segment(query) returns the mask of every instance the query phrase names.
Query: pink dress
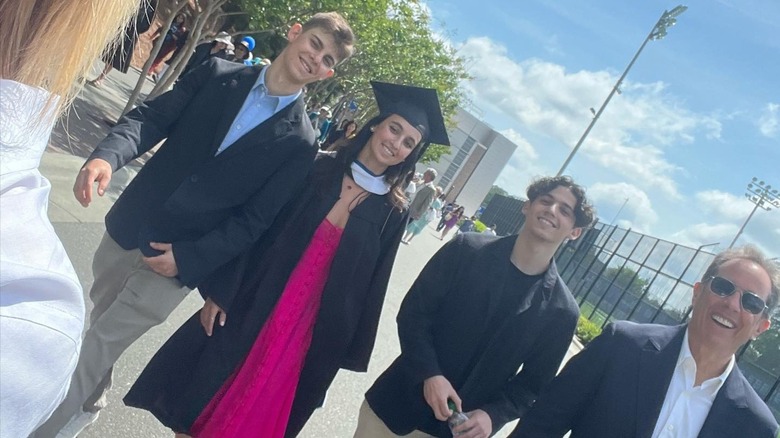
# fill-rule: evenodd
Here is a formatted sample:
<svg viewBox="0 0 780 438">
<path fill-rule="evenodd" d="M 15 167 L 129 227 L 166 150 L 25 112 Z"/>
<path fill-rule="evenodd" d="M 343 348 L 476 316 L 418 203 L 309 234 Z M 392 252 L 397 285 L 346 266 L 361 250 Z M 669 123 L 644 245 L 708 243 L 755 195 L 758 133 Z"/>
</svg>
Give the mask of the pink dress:
<svg viewBox="0 0 780 438">
<path fill-rule="evenodd" d="M 191 431 L 192 437 L 203 438 L 257 437 L 272 438 L 284 436 L 299 378 L 312 337 L 313 329 L 319 309 L 321 296 L 343 230 L 335 226 L 326 219 L 318 227 L 311 241 L 291 275 L 273 312 L 266 322 L 244 361 L 222 386 L 193 424 Z"/>
</svg>

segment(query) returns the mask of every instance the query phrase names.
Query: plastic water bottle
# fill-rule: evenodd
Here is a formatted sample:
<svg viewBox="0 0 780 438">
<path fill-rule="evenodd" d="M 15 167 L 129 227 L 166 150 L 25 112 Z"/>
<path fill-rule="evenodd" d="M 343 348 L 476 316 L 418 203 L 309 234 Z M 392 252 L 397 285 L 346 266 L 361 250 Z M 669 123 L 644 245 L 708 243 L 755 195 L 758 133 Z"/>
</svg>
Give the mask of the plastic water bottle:
<svg viewBox="0 0 780 438">
<path fill-rule="evenodd" d="M 448 406 L 453 413 L 447 420 L 448 425 L 453 435 L 454 436 L 458 435 L 453 429 L 467 421 L 469 418 L 467 415 L 461 412 L 457 411 L 455 403 L 451 400 L 448 400 Z"/>
</svg>

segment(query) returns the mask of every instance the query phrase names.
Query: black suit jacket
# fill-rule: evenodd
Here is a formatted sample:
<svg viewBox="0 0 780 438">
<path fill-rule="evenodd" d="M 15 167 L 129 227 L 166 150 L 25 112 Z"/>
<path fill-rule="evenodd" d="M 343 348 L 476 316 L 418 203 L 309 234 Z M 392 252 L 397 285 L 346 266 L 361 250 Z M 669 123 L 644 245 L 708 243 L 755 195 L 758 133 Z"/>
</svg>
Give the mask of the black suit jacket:
<svg viewBox="0 0 780 438">
<path fill-rule="evenodd" d="M 510 255 L 517 236 L 499 238 L 476 233 L 464 233 L 452 240 L 433 256 L 421 273 L 404 299 L 397 318 L 402 353 L 365 394 L 372 409 L 395 434 L 403 435 L 417 429 L 436 436 L 451 436 L 446 423 L 437 421 L 423 397 L 423 380 L 435 375 L 444 375 L 459 394 L 465 411 L 482 409 L 490 416 L 494 431 L 524 414 L 542 389 L 554 377 L 571 342 L 579 312 L 576 303 L 560 277 L 553 261 L 542 279 L 527 290 L 517 290 L 523 297 L 517 308 L 501 321 L 495 317 L 501 303 L 501 296 L 511 269 Z M 484 333 L 490 333 L 489 326 L 497 329 L 486 343 Z"/>
<path fill-rule="evenodd" d="M 146 255 L 156 254 L 148 245 L 150 241 L 172 243 L 181 282 L 192 289 L 220 266 L 235 257 L 262 236 L 282 207 L 299 187 L 312 166 L 315 153 L 313 130 L 305 115 L 305 108 L 302 96 L 244 135 L 219 155 L 215 154 L 260 72 L 262 67 L 249 67 L 213 58 L 182 78 L 173 89 L 126 114 L 89 157 L 105 159 L 116 170 L 167 138 L 164 143 L 125 190 L 106 216 L 107 233 L 124 249 L 139 248 Z"/>
<path fill-rule="evenodd" d="M 561 437 L 570 429 L 572 438 L 585 437 L 614 438 L 637 437 L 651 437 L 677 361 L 687 325 L 671 326 L 618 322 L 607 326 L 602 334 L 569 362 L 561 373 L 548 387 L 510 437 Z M 778 425 L 768 408 L 751 387 L 736 365 L 718 392 L 698 437 L 774 438 L 778 430 Z"/>
</svg>

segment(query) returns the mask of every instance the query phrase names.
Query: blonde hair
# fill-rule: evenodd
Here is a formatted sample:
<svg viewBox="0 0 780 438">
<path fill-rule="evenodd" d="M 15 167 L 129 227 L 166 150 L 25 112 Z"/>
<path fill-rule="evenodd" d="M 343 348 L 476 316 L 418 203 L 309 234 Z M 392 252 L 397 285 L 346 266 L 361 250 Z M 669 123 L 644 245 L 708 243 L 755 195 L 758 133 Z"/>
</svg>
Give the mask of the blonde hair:
<svg viewBox="0 0 780 438">
<path fill-rule="evenodd" d="M 0 77 L 43 89 L 60 98 L 56 109 L 62 111 L 76 93 L 78 79 L 87 74 L 93 62 L 101 53 L 114 47 L 128 22 L 138 12 L 139 0 L 0 0 Z"/>
</svg>

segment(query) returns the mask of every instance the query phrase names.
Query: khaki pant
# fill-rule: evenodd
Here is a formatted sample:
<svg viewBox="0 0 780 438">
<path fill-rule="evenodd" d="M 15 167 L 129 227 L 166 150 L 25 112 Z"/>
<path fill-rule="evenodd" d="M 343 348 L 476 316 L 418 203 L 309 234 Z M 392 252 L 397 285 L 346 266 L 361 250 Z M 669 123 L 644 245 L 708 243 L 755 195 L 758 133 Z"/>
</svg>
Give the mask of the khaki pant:
<svg viewBox="0 0 780 438">
<path fill-rule="evenodd" d="M 48 421 L 38 428 L 32 436 L 40 438 L 54 437 L 80 410 L 95 412 L 105 406 L 105 395 L 111 384 L 112 367 L 124 351 L 134 342 L 151 328 L 163 322 L 187 295 L 190 289 L 182 285 L 177 279 L 161 276 L 152 271 L 143 261 L 143 256 L 139 250 L 123 250 L 106 232 L 95 254 L 93 264 L 94 283 L 90 291 L 90 298 L 94 305 L 90 318 L 90 326 L 84 337 L 78 364 L 74 373 L 67 396 Z"/>
<path fill-rule="evenodd" d="M 419 431 L 415 431 L 406 435 L 397 435 L 393 433 L 375 413 L 371 408 L 365 399 L 360 408 L 357 428 L 353 438 L 436 438 L 433 436 Z"/>
</svg>

